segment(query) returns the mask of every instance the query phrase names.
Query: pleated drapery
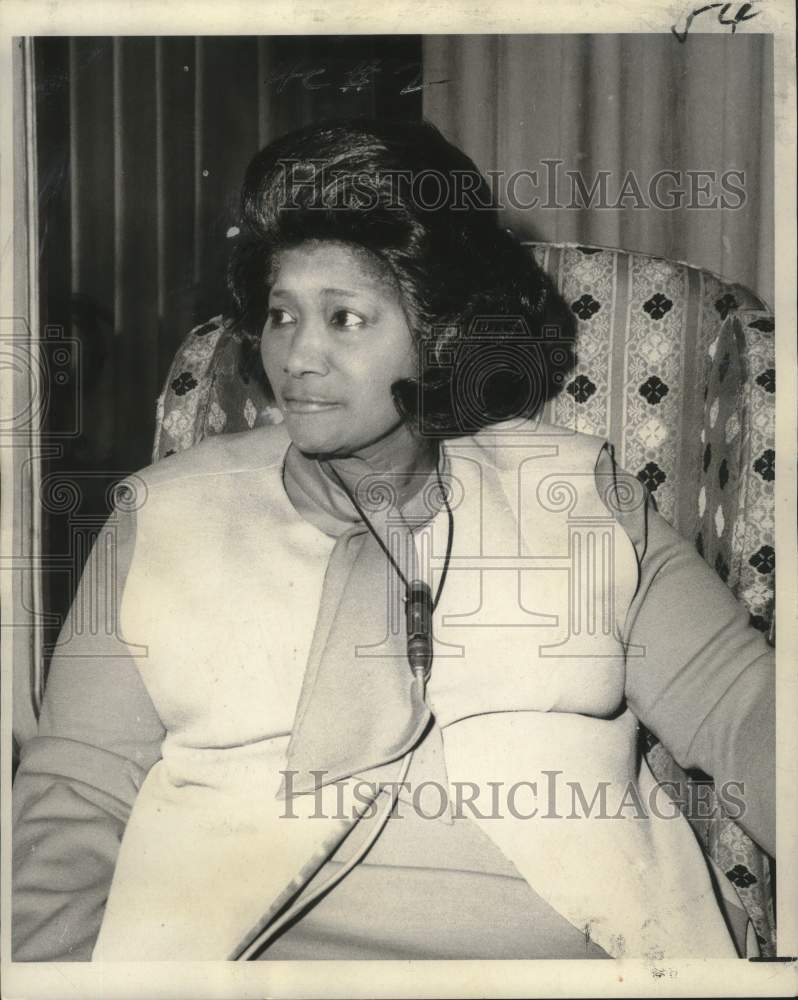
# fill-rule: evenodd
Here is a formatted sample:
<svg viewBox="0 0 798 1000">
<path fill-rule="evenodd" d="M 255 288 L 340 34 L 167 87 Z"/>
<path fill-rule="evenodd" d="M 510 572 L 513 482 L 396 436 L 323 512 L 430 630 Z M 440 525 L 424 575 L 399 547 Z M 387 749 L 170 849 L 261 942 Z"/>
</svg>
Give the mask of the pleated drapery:
<svg viewBox="0 0 798 1000">
<path fill-rule="evenodd" d="M 0 292 L 8 310 L 0 320 L 0 534 L 4 542 L 0 564 L 0 602 L 3 626 L 0 630 L 0 661 L 10 682 L 3 692 L 12 696 L 12 770 L 16 769 L 19 747 L 35 733 L 42 688 L 42 581 L 39 569 L 42 552 L 41 510 L 38 502 L 43 454 L 47 450 L 41 433 L 48 402 L 47 376 L 54 360 L 38 330 L 38 301 L 36 292 L 37 188 L 34 132 L 33 51 L 30 39 L 16 38 L 10 42 L 10 57 L 2 68 L 3 84 L 14 107 L 10 146 L 2 145 L 13 157 L 2 165 L 4 183 L 2 233 L 4 257 L 0 273 Z"/>
<path fill-rule="evenodd" d="M 527 238 L 605 245 L 660 255 L 709 269 L 747 285 L 773 304 L 773 63 L 772 37 L 741 32 L 734 35 L 690 34 L 683 44 L 672 35 L 516 35 L 426 36 L 424 40 L 424 114 L 473 157 L 483 171 L 502 171 L 499 186 L 515 171 L 538 171 L 537 182 L 522 176 L 515 181 L 516 205 L 527 206 L 537 194 L 537 207 L 506 207 L 506 221 Z M 607 172 L 605 207 L 599 207 L 600 185 L 593 200 L 573 194 L 567 171 L 579 172 L 588 194 L 602 171 Z M 665 170 L 678 176 L 663 176 L 651 197 L 652 179 Z M 684 191 L 681 207 L 661 207 L 679 199 L 678 191 Z M 619 208 L 611 207 L 628 191 Z"/>
</svg>

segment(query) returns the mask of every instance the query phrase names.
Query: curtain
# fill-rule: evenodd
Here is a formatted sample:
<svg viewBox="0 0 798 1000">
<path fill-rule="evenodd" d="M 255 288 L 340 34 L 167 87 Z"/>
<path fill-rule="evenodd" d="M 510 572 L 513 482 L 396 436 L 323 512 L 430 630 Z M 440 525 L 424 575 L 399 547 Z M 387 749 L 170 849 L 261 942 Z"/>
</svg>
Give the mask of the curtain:
<svg viewBox="0 0 798 1000">
<path fill-rule="evenodd" d="M 496 183 L 506 205 L 506 219 L 523 237 L 613 246 L 683 260 L 743 283 L 773 304 L 773 52 L 771 35 L 690 35 L 683 44 L 670 35 L 517 35 L 427 36 L 424 40 L 424 114 L 469 154 L 483 171 L 503 171 Z M 536 180 L 517 171 L 539 172 Z"/>
<path fill-rule="evenodd" d="M 3 301 L 14 307 L 0 322 L 0 452 L 2 481 L 0 534 L 4 540 L 0 578 L 2 662 L 9 667 L 13 707 L 13 769 L 16 765 L 18 747 L 34 733 L 42 686 L 42 599 L 39 567 L 41 554 L 41 519 L 38 501 L 43 443 L 42 428 L 47 400 L 48 356 L 38 334 L 38 306 L 35 274 L 36 250 L 36 183 L 33 104 L 34 82 L 32 48 L 28 40 L 14 39 L 11 60 L 3 62 L 3 85 L 13 96 L 13 122 L 3 121 L 4 150 L 13 150 L 13 160 L 3 163 L 3 245 L 13 247 L 0 270 Z M 13 145 L 4 142 L 10 131 Z"/>
</svg>

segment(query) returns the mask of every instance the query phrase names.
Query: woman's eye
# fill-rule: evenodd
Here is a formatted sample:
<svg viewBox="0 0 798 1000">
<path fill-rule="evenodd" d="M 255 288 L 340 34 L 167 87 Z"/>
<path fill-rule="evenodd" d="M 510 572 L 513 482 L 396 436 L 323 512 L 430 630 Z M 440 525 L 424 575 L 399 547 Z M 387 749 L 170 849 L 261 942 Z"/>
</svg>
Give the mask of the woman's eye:
<svg viewBox="0 0 798 1000">
<path fill-rule="evenodd" d="M 293 317 L 284 309 L 275 307 L 268 310 L 268 322 L 270 326 L 275 327 L 284 326 L 294 322 Z"/>
<path fill-rule="evenodd" d="M 330 320 L 334 326 L 351 329 L 365 325 L 365 320 L 359 315 L 346 309 L 341 309 L 334 312 Z"/>
</svg>

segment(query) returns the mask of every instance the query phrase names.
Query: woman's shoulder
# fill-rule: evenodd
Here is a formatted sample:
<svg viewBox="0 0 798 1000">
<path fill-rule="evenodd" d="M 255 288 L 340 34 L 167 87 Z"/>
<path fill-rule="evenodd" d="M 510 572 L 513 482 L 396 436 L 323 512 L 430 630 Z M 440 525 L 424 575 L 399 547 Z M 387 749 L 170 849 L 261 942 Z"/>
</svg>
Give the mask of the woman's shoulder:
<svg viewBox="0 0 798 1000">
<path fill-rule="evenodd" d="M 218 476 L 242 474 L 281 467 L 290 439 L 282 425 L 267 425 L 240 432 L 216 435 L 206 438 L 185 450 L 166 457 L 129 475 L 118 487 L 124 492 L 125 485 L 136 491 L 151 490 Z"/>
<path fill-rule="evenodd" d="M 490 463 L 498 469 L 515 469 L 525 458 L 527 452 L 539 453 L 542 448 L 547 451 L 549 459 L 556 459 L 574 468 L 585 469 L 592 472 L 603 449 L 608 447 L 607 439 L 601 436 L 578 431 L 571 427 L 554 424 L 538 418 L 520 421 L 516 419 L 490 425 L 467 439 L 458 439 L 450 443 L 456 448 L 478 449 Z M 552 468 L 550 460 L 547 465 L 550 472 Z"/>
</svg>

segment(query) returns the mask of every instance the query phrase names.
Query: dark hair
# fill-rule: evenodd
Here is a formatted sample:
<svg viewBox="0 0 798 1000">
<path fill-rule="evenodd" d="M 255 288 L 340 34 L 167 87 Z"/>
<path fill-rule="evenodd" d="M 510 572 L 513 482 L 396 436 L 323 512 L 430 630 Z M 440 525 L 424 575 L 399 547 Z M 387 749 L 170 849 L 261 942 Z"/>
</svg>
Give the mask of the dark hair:
<svg viewBox="0 0 798 1000">
<path fill-rule="evenodd" d="M 229 282 L 241 326 L 258 335 L 265 321 L 273 262 L 280 251 L 310 240 L 336 241 L 365 249 L 389 270 L 400 291 L 414 338 L 421 348 L 418 379 L 403 379 L 391 387 L 398 410 L 407 418 L 420 422 L 426 432 L 453 437 L 522 413 L 530 415 L 560 389 L 573 363 L 573 318 L 551 282 L 511 231 L 501 226 L 488 184 L 472 161 L 429 123 L 355 119 L 313 124 L 283 136 L 255 155 L 246 172 L 242 193 L 239 233 L 230 263 Z"/>
</svg>

